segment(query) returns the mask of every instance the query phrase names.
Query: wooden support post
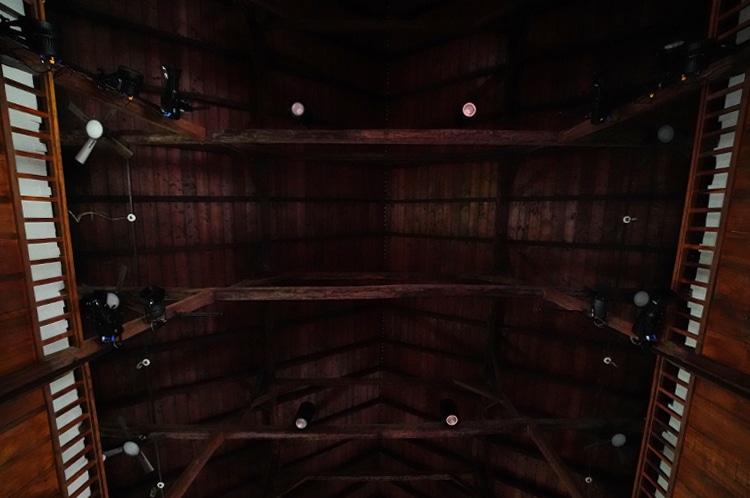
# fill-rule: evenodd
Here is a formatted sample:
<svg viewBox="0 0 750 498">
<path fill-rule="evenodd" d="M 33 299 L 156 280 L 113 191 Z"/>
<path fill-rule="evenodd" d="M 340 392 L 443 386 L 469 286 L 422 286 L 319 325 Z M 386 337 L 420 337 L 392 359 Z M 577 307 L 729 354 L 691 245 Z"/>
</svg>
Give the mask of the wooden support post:
<svg viewBox="0 0 750 498">
<path fill-rule="evenodd" d="M 182 498 L 185 494 L 192 483 L 212 456 L 225 440 L 224 433 L 218 432 L 209 439 L 204 449 L 198 457 L 191 462 L 167 493 L 167 498 Z"/>
</svg>

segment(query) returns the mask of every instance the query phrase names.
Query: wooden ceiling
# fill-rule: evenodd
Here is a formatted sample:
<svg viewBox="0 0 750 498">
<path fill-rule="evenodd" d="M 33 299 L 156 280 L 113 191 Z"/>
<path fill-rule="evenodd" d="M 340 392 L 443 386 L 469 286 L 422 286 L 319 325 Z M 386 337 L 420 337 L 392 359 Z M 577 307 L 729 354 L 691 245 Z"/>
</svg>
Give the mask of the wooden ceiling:
<svg viewBox="0 0 750 498">
<path fill-rule="evenodd" d="M 121 264 L 128 267 L 126 287 L 220 287 L 274 276 L 278 285 L 344 284 L 354 272 L 358 283 L 460 281 L 506 279 L 559 290 L 585 298 L 598 283 L 614 288 L 611 310 L 624 317 L 635 317 L 632 292 L 669 285 L 682 210 L 696 104 L 694 94 L 566 147 L 441 144 L 431 129 L 560 131 L 586 120 L 593 73 L 607 71 L 615 104 L 638 102 L 660 77 L 656 51 L 667 40 L 704 36 L 708 2 L 653 1 L 495 1 L 413 0 L 400 2 L 228 0 L 168 0 L 137 2 L 47 0 L 48 16 L 62 28 L 66 64 L 91 74 L 125 65 L 145 74 L 144 99 L 158 104 L 162 63 L 181 67 L 184 93 L 197 109 L 181 119 L 206 129 L 208 139 L 228 130 L 277 130 L 292 138 L 285 144 L 249 140 L 234 144 L 147 145 L 162 132 L 151 123 L 120 111 L 106 124 L 129 142 L 135 155 L 127 162 L 102 143 L 83 167 L 73 160 L 83 125 L 64 107 L 71 100 L 91 116 L 106 116 L 107 106 L 76 93 L 61 91 L 59 102 L 69 206 L 74 215 L 93 211 L 105 216 L 83 216 L 72 228 L 79 281 L 92 286 L 114 286 Z M 335 440 L 231 440 L 220 445 L 186 492 L 193 497 L 302 496 L 453 496 L 564 497 L 571 493 L 557 471 L 562 463 L 584 497 L 630 496 L 653 371 L 653 358 L 614 332 L 538 298 L 457 297 L 324 301 L 220 302 L 191 316 L 180 316 L 92 364 L 103 447 L 116 447 L 124 440 L 118 416 L 131 427 L 195 424 L 288 428 L 301 401 L 316 403 L 318 424 L 342 428 L 391 424 L 407 427 L 435 422 L 440 399 L 453 398 L 466 424 L 505 420 L 510 416 L 502 392 L 523 417 L 577 419 L 579 426 L 451 437 L 437 429 L 421 438 L 341 437 Z M 169 487 L 203 451 L 206 442 L 162 438 L 144 448 Z M 111 496 L 147 497 L 158 478 L 144 473 L 135 459 L 117 455 L 106 462 Z M 424 130 L 427 145 L 399 145 L 388 139 L 362 144 L 339 137 L 328 144 L 304 143 L 301 134 L 321 130 Z M 656 142 L 653 130 L 667 121 L 677 130 L 677 139 L 667 146 Z M 295 121 L 287 110 L 294 100 L 306 104 L 306 121 Z M 469 121 L 459 111 L 467 100 L 477 104 L 478 114 Z M 608 441 L 617 431 L 627 435 L 628 444 L 616 450 Z M 556 460 L 537 448 L 540 437 L 558 456 Z M 131 201 L 137 222 L 124 222 Z M 151 367 L 136 368 L 143 358 L 151 359 Z"/>
</svg>

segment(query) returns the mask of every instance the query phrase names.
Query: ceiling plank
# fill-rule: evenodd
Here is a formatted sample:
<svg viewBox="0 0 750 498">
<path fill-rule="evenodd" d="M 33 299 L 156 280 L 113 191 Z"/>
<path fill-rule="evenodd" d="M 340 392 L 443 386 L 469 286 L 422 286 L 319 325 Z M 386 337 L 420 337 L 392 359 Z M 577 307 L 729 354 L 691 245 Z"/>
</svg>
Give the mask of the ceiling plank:
<svg viewBox="0 0 750 498">
<path fill-rule="evenodd" d="M 225 440 L 223 432 L 218 432 L 209 439 L 205 447 L 199 456 L 193 460 L 172 486 L 167 494 L 167 498 L 182 498 L 185 494 L 192 483 L 212 456 Z"/>
<path fill-rule="evenodd" d="M 218 431 L 224 432 L 227 440 L 291 440 L 330 441 L 346 439 L 368 440 L 377 439 L 409 439 L 460 438 L 470 436 L 479 436 L 527 431 L 530 425 L 556 430 L 585 430 L 609 427 L 611 421 L 600 419 L 570 419 L 560 418 L 546 419 L 520 418 L 480 421 L 467 421 L 455 427 L 447 427 L 441 422 L 414 424 L 381 424 L 313 427 L 304 431 L 260 426 L 251 428 L 234 426 L 155 425 L 138 428 L 139 432 L 147 433 L 152 438 L 190 440 L 209 439 Z"/>
<path fill-rule="evenodd" d="M 420 472 L 416 471 L 412 471 L 404 473 L 385 473 L 378 471 L 371 472 L 328 472 L 321 474 L 289 474 L 283 473 L 279 475 L 285 478 L 304 478 L 308 481 L 355 481 L 364 482 L 387 481 L 399 481 L 403 482 L 416 481 L 453 481 L 456 476 L 463 477 L 471 477 L 471 474 L 461 474 L 443 473 L 431 471 Z"/>
</svg>

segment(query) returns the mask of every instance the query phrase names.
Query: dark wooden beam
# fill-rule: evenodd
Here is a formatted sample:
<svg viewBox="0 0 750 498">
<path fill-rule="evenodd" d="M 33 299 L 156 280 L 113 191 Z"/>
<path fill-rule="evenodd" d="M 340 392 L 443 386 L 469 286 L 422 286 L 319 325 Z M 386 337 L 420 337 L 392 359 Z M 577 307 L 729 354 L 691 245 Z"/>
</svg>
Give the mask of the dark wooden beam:
<svg viewBox="0 0 750 498">
<path fill-rule="evenodd" d="M 175 46 L 184 46 L 212 53 L 212 54 L 247 62 L 250 56 L 247 52 L 230 48 L 223 47 L 210 42 L 180 35 L 174 32 L 166 31 L 140 23 L 132 22 L 101 11 L 89 9 L 79 5 L 72 5 L 68 2 L 50 2 L 47 6 L 48 11 L 61 14 L 68 18 L 81 19 L 87 20 L 96 25 L 106 26 L 171 43 Z M 141 71 L 144 68 L 133 68 Z"/>
<path fill-rule="evenodd" d="M 282 360 L 276 361 L 276 370 L 283 370 L 287 368 L 304 365 L 310 363 L 316 362 L 330 357 L 379 345 L 379 339 L 367 339 L 367 340 L 351 343 L 296 357 Z"/>
<path fill-rule="evenodd" d="M 528 428 L 528 433 L 531 438 L 545 457 L 559 479 L 563 486 L 572 498 L 584 498 L 583 492 L 579 484 L 568 469 L 559 453 L 553 447 L 546 436 L 542 431 L 542 427 L 532 423 Z M 521 414 L 509 398 L 503 392 L 498 389 L 494 392 L 488 392 L 470 385 L 457 381 L 457 384 L 470 390 L 487 398 L 501 403 L 511 417 L 515 419 L 521 417 Z M 497 369 L 494 374 L 497 375 Z"/>
<path fill-rule="evenodd" d="M 427 378 L 388 378 L 384 377 L 366 378 L 333 378 L 325 377 L 323 378 L 277 378 L 269 380 L 269 386 L 272 388 L 276 386 L 285 387 L 323 386 L 332 387 L 384 386 L 411 387 L 450 387 L 454 385 L 452 381 Z"/>
<path fill-rule="evenodd" d="M 282 469 L 288 470 L 308 461 L 316 459 L 327 453 L 335 450 L 351 442 L 351 440 L 340 440 L 303 456 L 282 465 Z"/>
<path fill-rule="evenodd" d="M 279 403 L 294 401 L 307 396 L 321 392 L 329 388 L 327 387 L 311 386 L 291 392 L 279 395 L 277 399 Z M 377 374 L 381 371 L 380 365 L 375 365 L 370 367 L 344 375 L 343 378 L 348 378 L 365 377 Z"/>
<path fill-rule="evenodd" d="M 212 456 L 225 440 L 223 433 L 218 432 L 209 439 L 200 455 L 192 461 L 189 465 L 176 481 L 169 489 L 167 494 L 167 498 L 182 498 L 185 494 L 192 483 Z"/>
<path fill-rule="evenodd" d="M 520 284 L 384 284 L 378 285 L 344 286 L 306 286 L 230 288 L 216 288 L 212 290 L 217 301 L 256 301 L 293 300 L 349 300 L 372 299 L 396 299 L 426 297 L 449 297 L 460 296 L 493 297 L 511 296 L 516 297 L 543 297 L 543 289 L 537 286 Z"/>
<path fill-rule="evenodd" d="M 454 361 L 478 365 L 484 365 L 484 360 L 481 356 L 459 352 L 440 349 L 389 339 L 383 339 L 381 343 L 400 349 L 408 350 L 423 354 L 427 354 Z"/>
<path fill-rule="evenodd" d="M 190 145 L 269 145 L 292 144 L 329 145 L 438 145 L 471 146 L 510 146 L 529 147 L 552 146 L 559 144 L 558 131 L 538 130 L 444 129 L 421 130 L 417 129 L 344 129 L 339 130 L 287 129 L 248 129 L 233 131 L 217 132 L 203 139 L 171 134 L 118 132 L 119 138 L 131 145 L 167 146 Z M 184 123 L 180 120 L 174 123 Z"/>
<path fill-rule="evenodd" d="M 514 419 L 463 422 L 456 427 L 447 427 L 441 422 L 414 424 L 385 424 L 314 427 L 303 431 L 270 427 L 207 426 L 163 425 L 148 426 L 137 428 L 138 432 L 149 434 L 153 438 L 161 439 L 198 440 L 211 438 L 216 432 L 223 432 L 228 440 L 291 440 L 332 441 L 346 439 L 370 440 L 375 439 L 409 439 L 460 438 L 470 436 L 479 436 L 527 431 L 531 425 L 552 430 L 589 430 L 610 427 L 609 421 L 598 419 L 540 419 L 519 417 Z"/>
<path fill-rule="evenodd" d="M 370 472 L 328 472 L 320 474 L 305 474 L 307 475 L 284 473 L 280 474 L 280 477 L 289 478 L 304 478 L 308 481 L 350 481 L 367 482 L 390 481 L 400 481 L 404 482 L 415 481 L 453 481 L 456 476 L 462 477 L 471 476 L 471 474 L 463 474 L 428 472 L 430 471 L 420 472 L 414 471 L 403 473 L 386 473 L 378 471 Z"/>
</svg>

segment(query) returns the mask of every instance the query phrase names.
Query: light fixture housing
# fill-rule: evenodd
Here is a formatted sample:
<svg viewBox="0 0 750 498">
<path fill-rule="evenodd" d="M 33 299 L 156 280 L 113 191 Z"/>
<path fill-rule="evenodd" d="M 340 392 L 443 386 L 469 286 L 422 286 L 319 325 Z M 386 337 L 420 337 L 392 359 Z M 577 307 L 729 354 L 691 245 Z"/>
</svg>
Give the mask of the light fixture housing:
<svg viewBox="0 0 750 498">
<path fill-rule="evenodd" d="M 441 400 L 440 404 L 440 408 L 441 420 L 447 425 L 451 427 L 456 426 L 459 421 L 459 417 L 456 403 L 451 399 L 445 399 Z"/>
<path fill-rule="evenodd" d="M 127 67 L 120 65 L 116 72 L 109 74 L 100 73 L 97 77 L 97 81 L 100 86 L 113 90 L 117 92 L 131 100 L 138 95 L 143 85 L 144 77 L 141 73 Z"/>
<path fill-rule="evenodd" d="M 313 420 L 315 413 L 315 405 L 309 401 L 305 401 L 299 406 L 295 416 L 295 427 L 300 430 L 303 430 L 307 428 Z"/>
</svg>

